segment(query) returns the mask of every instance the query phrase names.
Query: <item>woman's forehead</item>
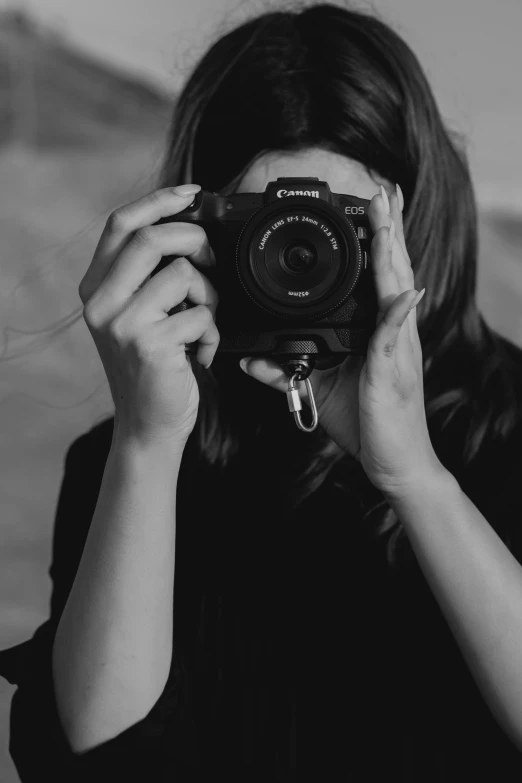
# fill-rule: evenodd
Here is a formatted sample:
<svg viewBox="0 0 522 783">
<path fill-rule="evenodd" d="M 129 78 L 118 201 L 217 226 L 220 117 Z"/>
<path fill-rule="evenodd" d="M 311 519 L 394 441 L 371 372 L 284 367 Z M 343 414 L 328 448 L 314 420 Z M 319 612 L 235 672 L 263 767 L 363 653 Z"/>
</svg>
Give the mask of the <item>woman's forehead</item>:
<svg viewBox="0 0 522 783">
<path fill-rule="evenodd" d="M 262 153 L 249 163 L 238 176 L 221 191 L 222 193 L 241 192 L 263 192 L 269 182 L 281 177 L 304 176 L 316 177 L 323 181 L 327 181 L 332 192 L 349 193 L 358 197 L 371 199 L 378 191 L 380 184 L 390 185 L 386 180 L 368 172 L 362 164 L 339 154 L 318 148 L 312 148 L 298 152 L 270 151 Z"/>
</svg>

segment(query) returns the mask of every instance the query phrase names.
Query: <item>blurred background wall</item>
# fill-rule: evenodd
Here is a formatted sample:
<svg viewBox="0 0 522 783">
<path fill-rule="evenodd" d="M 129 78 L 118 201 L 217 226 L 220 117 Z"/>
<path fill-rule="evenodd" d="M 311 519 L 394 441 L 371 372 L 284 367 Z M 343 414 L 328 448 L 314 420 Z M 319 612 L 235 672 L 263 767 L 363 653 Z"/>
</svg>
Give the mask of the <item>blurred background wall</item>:
<svg viewBox="0 0 522 783">
<path fill-rule="evenodd" d="M 0 0 L 0 357 L 0 498 L 1 520 L 0 573 L 0 649 L 26 640 L 47 616 L 50 587 L 48 575 L 52 528 L 65 451 L 72 440 L 113 411 L 102 365 L 83 320 L 71 318 L 81 306 L 77 290 L 110 210 L 153 189 L 163 152 L 172 99 L 193 63 L 216 37 L 258 11 L 289 6 L 283 0 L 240 2 L 229 0 L 88 0 Z M 448 125 L 465 134 L 480 211 L 479 305 L 491 326 L 522 347 L 522 104 L 520 91 L 522 10 L 521 0 L 437 0 L 376 0 L 350 3 L 352 7 L 373 11 L 405 38 L 422 62 Z M 0 679 L 0 783 L 14 783 L 18 779 L 7 751 L 9 703 L 14 687 Z M 50 326 L 71 323 L 71 328 L 57 335 Z"/>
</svg>

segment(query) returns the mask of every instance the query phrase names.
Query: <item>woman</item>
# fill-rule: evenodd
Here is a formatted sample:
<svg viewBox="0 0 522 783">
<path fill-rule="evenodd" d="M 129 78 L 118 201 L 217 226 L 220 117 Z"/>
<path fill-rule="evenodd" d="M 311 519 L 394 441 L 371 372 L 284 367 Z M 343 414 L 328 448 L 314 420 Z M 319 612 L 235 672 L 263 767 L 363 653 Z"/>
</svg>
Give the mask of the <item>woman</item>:
<svg viewBox="0 0 522 783">
<path fill-rule="evenodd" d="M 216 42 L 195 68 L 177 102 L 160 189 L 111 215 L 80 287 L 85 319 L 101 356 L 113 396 L 115 415 L 74 441 L 67 454 L 53 541 L 51 617 L 30 640 L 2 654 L 3 674 L 18 686 L 12 702 L 10 750 L 22 781 L 136 779 L 198 781 L 221 775 L 239 782 L 296 780 L 296 671 L 300 676 L 301 762 L 318 779 L 461 782 L 478 776 L 517 781 L 522 771 L 522 579 L 520 525 L 521 351 L 488 328 L 475 306 L 476 211 L 466 158 L 445 128 L 420 65 L 405 42 L 372 16 L 324 4 L 292 12 L 268 13 L 245 23 Z M 270 357 L 244 362 L 219 354 L 219 294 L 206 275 L 216 260 L 203 229 L 184 223 L 153 224 L 188 207 L 198 188 L 225 193 L 261 191 L 278 176 L 317 176 L 335 191 L 370 199 L 371 260 L 380 311 L 366 357 L 348 357 L 339 367 L 311 373 L 321 426 L 311 434 L 297 429 L 284 398 L 286 375 Z M 167 318 L 167 312 L 187 296 L 197 306 Z M 164 254 L 177 257 L 165 270 L 150 276 Z M 186 361 L 184 345 L 198 341 L 197 355 Z"/>
</svg>

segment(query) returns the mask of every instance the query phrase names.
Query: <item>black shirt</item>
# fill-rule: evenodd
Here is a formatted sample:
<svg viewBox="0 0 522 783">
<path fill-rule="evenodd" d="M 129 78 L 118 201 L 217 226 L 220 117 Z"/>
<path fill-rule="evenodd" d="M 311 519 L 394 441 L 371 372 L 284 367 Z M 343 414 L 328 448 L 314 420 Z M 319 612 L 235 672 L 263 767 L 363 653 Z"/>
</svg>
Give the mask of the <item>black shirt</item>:
<svg viewBox="0 0 522 783">
<path fill-rule="evenodd" d="M 522 780 L 522 756 L 498 725 L 482 697 L 413 554 L 393 568 L 385 557 L 389 537 L 374 538 L 369 525 L 360 521 L 354 500 L 338 483 L 346 467 L 337 465 L 321 488 L 295 513 L 287 506 L 284 481 L 277 481 L 284 449 L 277 447 L 270 465 L 259 443 L 249 455 L 238 454 L 225 469 L 212 468 L 197 457 L 192 435 L 184 454 L 178 482 L 174 613 L 175 642 L 169 679 L 162 695 L 146 717 L 112 739 L 79 756 L 71 753 L 57 717 L 51 674 L 51 650 L 54 633 L 77 570 L 111 444 L 113 422 L 111 417 L 77 439 L 68 450 L 56 514 L 50 575 L 53 585 L 50 617 L 28 641 L 0 653 L 0 674 L 19 686 L 12 699 L 9 748 L 22 782 L 142 780 L 194 783 L 218 778 L 245 783 L 293 783 L 296 779 L 296 685 L 299 680 L 300 779 L 355 782 L 455 783 L 479 778 L 506 782 Z M 522 469 L 520 426 L 507 441 L 488 448 L 470 469 L 460 470 L 462 415 L 436 444 L 438 456 L 521 562 L 522 495 L 519 488 Z M 380 498 L 357 463 L 349 479 L 370 504 Z M 296 428 L 287 409 L 282 427 Z"/>
</svg>

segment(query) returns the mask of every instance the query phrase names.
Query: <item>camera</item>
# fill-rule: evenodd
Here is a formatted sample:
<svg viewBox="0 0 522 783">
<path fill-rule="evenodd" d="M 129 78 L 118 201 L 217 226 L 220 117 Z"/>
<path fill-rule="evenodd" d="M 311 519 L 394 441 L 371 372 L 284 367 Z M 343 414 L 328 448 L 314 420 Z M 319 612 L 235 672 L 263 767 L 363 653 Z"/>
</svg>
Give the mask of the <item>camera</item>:
<svg viewBox="0 0 522 783">
<path fill-rule="evenodd" d="M 281 357 L 313 355 L 316 367 L 337 365 L 347 354 L 364 355 L 376 324 L 377 300 L 369 262 L 371 233 L 367 212 L 370 201 L 345 194 L 332 193 L 327 182 L 314 177 L 291 177 L 269 182 L 264 192 L 242 193 L 224 195 L 203 190 L 197 193 L 192 203 L 181 212 L 156 222 L 195 222 L 203 227 L 216 257 L 216 267 L 203 271 L 219 293 L 216 323 L 220 333 L 219 353 Z M 170 316 L 194 305 L 186 300 L 168 311 Z M 152 273 L 152 277 L 176 257 L 166 255 Z"/>
</svg>

